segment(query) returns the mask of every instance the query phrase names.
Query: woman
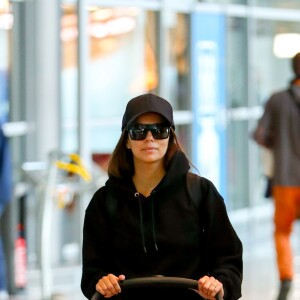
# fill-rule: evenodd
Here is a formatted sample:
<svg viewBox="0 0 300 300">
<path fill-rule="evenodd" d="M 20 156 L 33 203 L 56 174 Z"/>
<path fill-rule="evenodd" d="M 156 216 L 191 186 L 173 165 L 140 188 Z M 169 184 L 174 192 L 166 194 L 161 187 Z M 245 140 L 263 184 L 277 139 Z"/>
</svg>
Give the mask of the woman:
<svg viewBox="0 0 300 300">
<path fill-rule="evenodd" d="M 242 245 L 228 218 L 223 199 L 210 181 L 200 176 L 202 191 L 201 206 L 198 210 L 188 197 L 186 190 L 186 177 L 191 165 L 176 139 L 172 106 L 164 99 L 152 94 L 144 94 L 129 100 L 122 121 L 122 133 L 110 160 L 108 170 L 109 180 L 95 193 L 86 210 L 83 232 L 83 270 L 81 288 L 84 295 L 90 299 L 96 290 L 106 298 L 114 296 L 118 299 L 154 299 L 158 296 L 163 299 L 215 299 L 217 292 L 226 300 L 235 300 L 241 298 L 242 268 Z M 121 291 L 119 282 L 125 279 L 157 275 L 188 278 L 198 280 L 198 290 L 182 289 L 138 289 Z M 115 208 L 113 214 L 107 208 L 115 201 Z M 201 225 L 204 221 L 205 231 Z"/>
</svg>

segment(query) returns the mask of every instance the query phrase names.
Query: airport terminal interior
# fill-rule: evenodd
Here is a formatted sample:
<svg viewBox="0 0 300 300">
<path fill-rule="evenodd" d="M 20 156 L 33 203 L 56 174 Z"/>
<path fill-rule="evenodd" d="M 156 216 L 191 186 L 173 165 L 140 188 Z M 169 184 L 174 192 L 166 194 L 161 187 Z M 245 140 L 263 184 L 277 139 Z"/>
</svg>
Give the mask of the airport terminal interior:
<svg viewBox="0 0 300 300">
<path fill-rule="evenodd" d="M 84 299 L 80 289 L 82 228 L 85 209 L 95 191 L 104 184 L 107 178 L 107 163 L 121 132 L 121 118 L 127 101 L 137 95 L 148 92 L 155 93 L 169 100 L 173 107 L 177 136 L 184 149 L 201 174 L 212 181 L 223 196 L 230 218 L 244 245 L 244 263 L 243 300 L 275 300 L 278 284 L 273 241 L 273 200 L 264 196 L 266 181 L 264 161 L 266 153 L 252 141 L 252 132 L 263 111 L 264 103 L 272 93 L 288 86 L 292 77 L 290 58 L 300 50 L 300 0 L 288 0 L 72 0 L 0 0 L 0 123 L 10 152 L 4 162 L 10 161 L 9 171 L 13 192 L 0 219 L 0 227 L 7 267 L 7 293 L 12 300 L 51 300 Z M 300 254 L 299 225 L 297 220 L 293 237 L 296 276 L 289 299 L 300 299 Z"/>
</svg>

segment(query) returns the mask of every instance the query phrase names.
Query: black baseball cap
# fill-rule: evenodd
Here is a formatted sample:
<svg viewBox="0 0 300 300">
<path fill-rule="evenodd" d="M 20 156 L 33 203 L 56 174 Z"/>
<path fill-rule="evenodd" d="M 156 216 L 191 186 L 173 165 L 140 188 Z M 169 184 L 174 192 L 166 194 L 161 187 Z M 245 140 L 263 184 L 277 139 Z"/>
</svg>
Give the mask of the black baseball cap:
<svg viewBox="0 0 300 300">
<path fill-rule="evenodd" d="M 148 94 L 143 94 L 131 99 L 127 104 L 125 112 L 123 116 L 121 130 L 123 131 L 125 127 L 133 122 L 136 118 L 145 113 L 153 112 L 162 115 L 168 122 L 173 129 L 175 128 L 173 117 L 173 111 L 172 107 L 168 101 L 158 96 L 151 93 L 146 93 Z"/>
</svg>

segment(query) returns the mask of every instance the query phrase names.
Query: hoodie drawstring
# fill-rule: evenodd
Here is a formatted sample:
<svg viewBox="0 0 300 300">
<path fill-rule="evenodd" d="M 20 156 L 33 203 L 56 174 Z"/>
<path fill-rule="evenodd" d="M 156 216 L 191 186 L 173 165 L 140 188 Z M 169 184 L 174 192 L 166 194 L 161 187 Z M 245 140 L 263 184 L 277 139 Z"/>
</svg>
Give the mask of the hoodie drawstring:
<svg viewBox="0 0 300 300">
<path fill-rule="evenodd" d="M 143 214 L 141 201 L 140 196 L 140 195 L 137 191 L 134 195 L 138 200 L 139 206 L 140 224 L 140 228 L 141 232 L 142 240 L 143 245 L 144 253 L 147 253 L 147 249 L 145 241 L 144 226 Z M 158 248 L 156 240 L 155 226 L 154 211 L 154 205 L 152 200 L 151 203 L 151 227 L 154 244 L 155 250 L 158 251 Z"/>
<path fill-rule="evenodd" d="M 151 199 L 151 213 L 152 229 L 152 234 L 154 242 L 155 250 L 158 251 L 158 248 L 156 240 L 155 222 L 154 217 L 154 203 Z"/>
<path fill-rule="evenodd" d="M 139 207 L 140 223 L 141 234 L 142 238 L 143 248 L 145 253 L 147 253 L 147 249 L 145 243 L 144 229 L 143 222 L 143 216 L 141 203 L 140 196 L 140 195 L 137 191 L 134 195 L 137 199 L 138 197 Z"/>
</svg>

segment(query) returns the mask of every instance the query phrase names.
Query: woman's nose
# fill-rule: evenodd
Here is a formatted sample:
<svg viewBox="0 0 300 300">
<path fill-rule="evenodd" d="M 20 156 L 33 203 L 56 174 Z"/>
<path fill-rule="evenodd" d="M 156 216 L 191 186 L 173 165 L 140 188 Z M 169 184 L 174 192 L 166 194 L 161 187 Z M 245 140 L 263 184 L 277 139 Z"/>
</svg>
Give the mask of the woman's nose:
<svg viewBox="0 0 300 300">
<path fill-rule="evenodd" d="M 150 130 L 147 132 L 146 139 L 147 140 L 154 140 L 153 136 Z"/>
</svg>

